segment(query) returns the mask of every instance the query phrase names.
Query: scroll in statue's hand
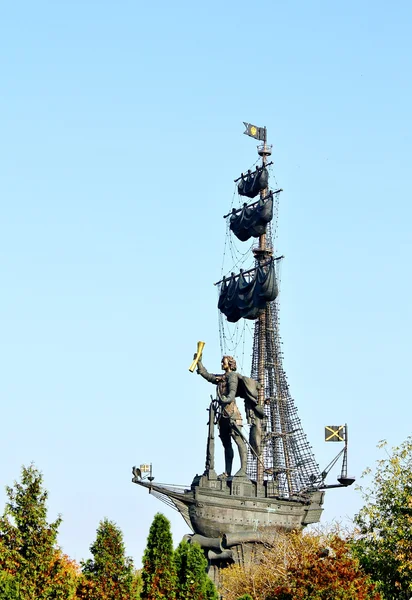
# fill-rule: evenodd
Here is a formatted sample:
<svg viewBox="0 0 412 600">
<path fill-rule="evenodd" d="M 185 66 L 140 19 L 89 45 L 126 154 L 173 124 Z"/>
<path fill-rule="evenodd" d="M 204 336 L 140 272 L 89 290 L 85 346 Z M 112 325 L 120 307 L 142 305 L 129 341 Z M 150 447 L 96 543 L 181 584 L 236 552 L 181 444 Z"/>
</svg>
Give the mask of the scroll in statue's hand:
<svg viewBox="0 0 412 600">
<path fill-rule="evenodd" d="M 231 401 L 227 400 L 227 397 L 226 396 L 222 396 L 220 399 L 220 402 L 221 406 L 225 406 L 231 403 L 229 402 Z"/>
<path fill-rule="evenodd" d="M 197 373 L 199 373 L 202 362 L 201 364 L 201 358 L 197 361 L 196 365 Z M 195 353 L 193 359 L 196 360 L 198 355 L 198 353 Z"/>
</svg>

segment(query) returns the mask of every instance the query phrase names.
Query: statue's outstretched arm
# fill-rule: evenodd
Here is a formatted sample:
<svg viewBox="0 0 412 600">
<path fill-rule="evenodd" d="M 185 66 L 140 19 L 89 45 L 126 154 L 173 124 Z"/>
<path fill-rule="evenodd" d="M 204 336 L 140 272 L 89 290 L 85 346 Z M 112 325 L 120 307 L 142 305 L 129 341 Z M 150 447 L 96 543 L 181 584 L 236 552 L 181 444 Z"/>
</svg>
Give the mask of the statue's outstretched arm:
<svg viewBox="0 0 412 600">
<path fill-rule="evenodd" d="M 203 365 L 203 363 L 199 360 L 197 364 L 197 373 L 199 374 L 210 383 L 217 384 L 219 380 L 217 376 L 214 374 L 209 373 Z"/>
</svg>

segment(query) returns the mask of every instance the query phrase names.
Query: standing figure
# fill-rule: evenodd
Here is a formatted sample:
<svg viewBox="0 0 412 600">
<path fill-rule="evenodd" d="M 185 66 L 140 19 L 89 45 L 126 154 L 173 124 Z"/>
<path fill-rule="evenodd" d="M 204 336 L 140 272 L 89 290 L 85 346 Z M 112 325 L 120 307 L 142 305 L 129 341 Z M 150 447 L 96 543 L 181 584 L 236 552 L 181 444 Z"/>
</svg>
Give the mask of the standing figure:
<svg viewBox="0 0 412 600">
<path fill-rule="evenodd" d="M 220 437 L 224 448 L 225 460 L 225 471 L 221 477 L 227 477 L 231 475 L 234 453 L 232 445 L 233 438 L 238 448 L 241 466 L 235 477 L 245 477 L 247 465 L 247 446 L 242 434 L 242 416 L 236 404 L 236 395 L 244 398 L 247 406 L 251 404 L 261 419 L 263 415 L 262 409 L 257 404 L 257 392 L 259 385 L 256 381 L 244 377 L 236 372 L 236 360 L 230 356 L 223 356 L 221 366 L 224 372 L 223 374 L 212 374 L 207 371 L 199 359 L 197 366 L 197 372 L 209 382 L 217 385 L 217 395 L 223 410 L 218 424 Z"/>
</svg>

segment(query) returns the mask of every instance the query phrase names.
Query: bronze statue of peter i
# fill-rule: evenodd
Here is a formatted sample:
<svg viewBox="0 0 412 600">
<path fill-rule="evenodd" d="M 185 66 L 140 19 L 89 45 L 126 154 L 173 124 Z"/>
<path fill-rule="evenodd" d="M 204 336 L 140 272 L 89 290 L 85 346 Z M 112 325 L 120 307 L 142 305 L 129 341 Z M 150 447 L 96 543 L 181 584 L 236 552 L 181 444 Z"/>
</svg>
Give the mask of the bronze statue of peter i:
<svg viewBox="0 0 412 600">
<path fill-rule="evenodd" d="M 260 429 L 260 419 L 264 416 L 263 409 L 258 404 L 258 394 L 259 384 L 254 380 L 239 374 L 236 370 L 237 366 L 235 359 L 231 356 L 223 356 L 221 366 L 224 372 L 223 374 L 212 374 L 207 371 L 200 359 L 197 364 L 197 372 L 207 381 L 216 385 L 218 398 L 223 410 L 218 424 L 220 437 L 224 448 L 225 460 L 225 471 L 221 477 L 227 477 L 231 475 L 234 454 L 232 444 L 233 438 L 238 448 L 241 466 L 235 477 L 245 477 L 247 464 L 247 446 L 242 433 L 242 416 L 236 404 L 236 396 L 244 397 L 248 421 L 252 426 L 252 430 L 256 428 L 257 420 Z M 256 454 L 260 453 L 255 437 L 251 431 L 250 443 Z"/>
</svg>

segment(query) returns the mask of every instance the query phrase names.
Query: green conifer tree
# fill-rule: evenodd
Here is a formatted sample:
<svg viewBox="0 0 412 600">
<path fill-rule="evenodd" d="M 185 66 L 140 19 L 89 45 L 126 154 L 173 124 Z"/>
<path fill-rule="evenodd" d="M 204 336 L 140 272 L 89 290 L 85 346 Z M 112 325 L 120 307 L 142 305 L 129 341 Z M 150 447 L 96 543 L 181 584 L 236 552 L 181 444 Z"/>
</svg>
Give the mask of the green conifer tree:
<svg viewBox="0 0 412 600">
<path fill-rule="evenodd" d="M 143 557 L 142 582 L 141 598 L 149 600 L 173 600 L 175 597 L 175 588 L 176 582 L 174 561 L 173 558 L 173 546 L 172 537 L 170 529 L 170 523 L 166 517 L 160 513 L 156 513 L 148 535 L 147 544 Z"/>
<path fill-rule="evenodd" d="M 95 542 L 89 547 L 93 558 L 81 562 L 83 575 L 78 586 L 77 597 L 81 599 L 94 600 L 130 600 L 138 597 L 134 590 L 134 582 L 135 578 L 132 560 L 125 556 L 125 550 L 122 531 L 111 521 L 105 519 L 100 522 L 98 529 Z"/>
<path fill-rule="evenodd" d="M 220 599 L 220 595 L 211 579 L 208 576 L 206 583 L 206 599 L 209 600 L 218 600 Z"/>
<path fill-rule="evenodd" d="M 64 598 L 68 600 L 74 597 L 77 573 L 75 564 L 64 556 L 57 545 L 57 535 L 61 521 L 60 517 L 50 524 L 47 520 L 47 508 L 46 504 L 48 493 L 43 487 L 42 474 L 32 465 L 22 468 L 21 482 L 15 482 L 13 487 L 6 487 L 7 501 L 4 513 L 0 518 L 0 598 L 8 599 L 17 598 L 24 600 L 44 600 L 54 598 Z"/>
<path fill-rule="evenodd" d="M 175 552 L 176 580 L 176 600 L 213 600 L 218 597 L 214 588 L 213 584 L 209 579 L 206 572 L 207 566 L 207 561 L 202 550 L 198 544 L 190 544 L 186 541 L 182 541 L 177 548 Z"/>
</svg>

